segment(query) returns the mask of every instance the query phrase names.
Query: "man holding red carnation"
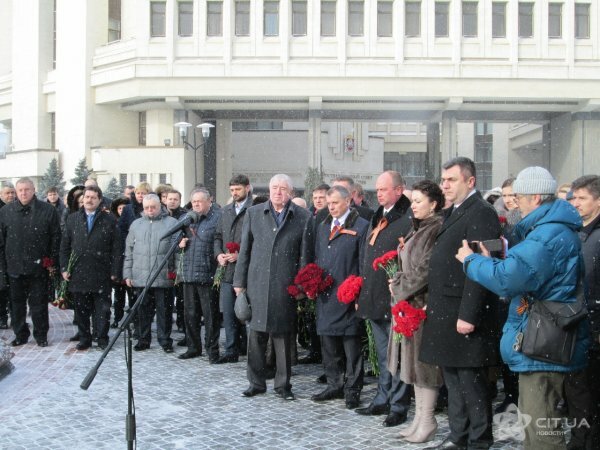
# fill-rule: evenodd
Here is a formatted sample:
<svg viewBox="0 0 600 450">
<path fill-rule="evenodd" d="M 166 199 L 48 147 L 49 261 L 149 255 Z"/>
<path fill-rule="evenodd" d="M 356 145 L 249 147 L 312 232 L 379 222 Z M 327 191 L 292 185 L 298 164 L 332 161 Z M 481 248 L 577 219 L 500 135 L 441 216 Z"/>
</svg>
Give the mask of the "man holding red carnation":
<svg viewBox="0 0 600 450">
<path fill-rule="evenodd" d="M 354 409 L 359 405 L 364 375 L 359 323 L 354 302 L 344 303 L 338 300 L 337 292 L 340 285 L 347 277 L 359 274 L 364 239 L 369 225 L 365 219 L 361 218 L 355 208 L 350 208 L 351 194 L 347 189 L 341 186 L 333 186 L 326 194 L 329 216 L 322 222 L 317 225 L 315 240 L 315 263 L 334 278 L 332 286 L 318 295 L 316 305 L 316 323 L 317 333 L 321 338 L 323 363 L 328 385 L 324 391 L 312 396 L 312 400 L 317 402 L 344 398 L 347 409 Z M 344 384 L 344 373 L 347 378 Z"/>
<path fill-rule="evenodd" d="M 290 382 L 291 374 L 291 345 L 296 322 L 296 302 L 291 300 L 287 290 L 301 265 L 301 254 L 304 230 L 310 214 L 307 210 L 299 207 L 292 202 L 293 183 L 289 175 L 279 174 L 272 177 L 269 184 L 269 201 L 249 208 L 246 213 L 242 231 L 241 246 L 234 274 L 233 285 L 237 296 L 245 289 L 252 308 L 252 316 L 249 326 L 247 375 L 250 386 L 243 394 L 247 398 L 266 392 L 266 349 L 269 336 L 272 340 L 276 358 L 276 371 L 274 383 L 276 395 L 286 400 L 294 400 Z"/>
<path fill-rule="evenodd" d="M 404 181 L 401 175 L 395 171 L 386 171 L 379 176 L 376 182 L 377 199 L 380 206 L 372 218 L 366 238 L 364 256 L 362 260 L 361 272 L 364 282 L 358 301 L 358 316 L 370 321 L 376 347 L 379 370 L 378 388 L 375 397 L 368 407 L 356 409 L 357 413 L 363 415 L 387 415 L 383 423 L 386 427 L 396 426 L 406 421 L 408 411 L 410 407 L 410 388 L 400 380 L 399 372 L 393 377 L 387 367 L 387 357 L 388 343 L 391 325 L 391 298 L 388 288 L 388 278 L 385 270 L 377 270 L 373 266 L 374 260 L 389 251 L 396 250 L 400 238 L 406 236 L 412 225 L 412 217 L 409 199 L 403 195 Z"/>
</svg>

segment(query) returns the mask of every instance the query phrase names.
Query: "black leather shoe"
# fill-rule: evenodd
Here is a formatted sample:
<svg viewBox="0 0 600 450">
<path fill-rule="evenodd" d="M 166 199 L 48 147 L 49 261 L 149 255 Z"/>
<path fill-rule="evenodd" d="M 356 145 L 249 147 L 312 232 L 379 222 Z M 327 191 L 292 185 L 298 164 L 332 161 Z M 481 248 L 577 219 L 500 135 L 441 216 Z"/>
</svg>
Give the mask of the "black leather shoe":
<svg viewBox="0 0 600 450">
<path fill-rule="evenodd" d="M 442 443 L 436 446 L 433 446 L 425 448 L 424 450 L 442 450 L 446 449 L 457 450 L 466 450 L 468 446 L 460 444 L 457 444 L 453 442 L 448 438 L 446 438 Z"/>
<path fill-rule="evenodd" d="M 172 353 L 174 352 L 172 344 L 167 344 L 161 347 L 165 353 Z"/>
<path fill-rule="evenodd" d="M 137 351 L 142 351 L 146 350 L 150 348 L 150 345 L 146 343 L 140 342 L 139 342 L 134 346 L 134 350 Z"/>
<path fill-rule="evenodd" d="M 111 325 L 111 328 L 115 328 L 115 329 L 119 327 L 119 325 L 118 321 L 115 320 Z"/>
<path fill-rule="evenodd" d="M 383 426 L 386 427 L 393 427 L 399 425 L 403 423 L 407 420 L 407 416 L 405 413 L 391 412 L 390 412 L 387 416 L 383 422 Z"/>
<path fill-rule="evenodd" d="M 103 340 L 98 342 L 98 346 L 101 350 L 105 350 L 107 348 L 108 344 L 108 342 Z"/>
<path fill-rule="evenodd" d="M 383 415 L 389 413 L 389 405 L 385 404 L 379 405 L 375 405 L 371 404 L 364 408 L 359 408 L 354 411 L 361 415 L 369 416 L 374 415 Z"/>
<path fill-rule="evenodd" d="M 187 340 L 184 336 L 184 338 L 178 341 L 177 342 L 177 346 L 183 347 L 187 346 Z"/>
<path fill-rule="evenodd" d="M 20 339 L 16 338 L 11 342 L 11 346 L 16 347 L 16 346 L 20 346 L 26 344 L 28 341 L 28 339 Z"/>
<path fill-rule="evenodd" d="M 353 397 L 348 397 L 350 398 L 346 398 L 345 403 L 346 408 L 349 409 L 353 409 L 357 408 L 360 404 L 360 402 L 359 398 Z"/>
<path fill-rule="evenodd" d="M 76 346 L 75 348 L 78 350 L 86 350 L 90 348 L 91 346 L 91 344 L 87 344 L 79 342 Z"/>
<path fill-rule="evenodd" d="M 322 374 L 316 379 L 317 383 L 322 384 L 327 384 L 327 378 L 326 374 Z"/>
<path fill-rule="evenodd" d="M 306 356 L 298 359 L 298 363 L 301 364 L 318 364 L 322 362 L 322 356 L 315 353 L 310 353 Z"/>
<path fill-rule="evenodd" d="M 295 396 L 291 390 L 287 389 L 280 388 L 275 390 L 276 395 L 281 398 L 285 400 L 295 400 Z"/>
<path fill-rule="evenodd" d="M 76 333 L 75 335 L 70 338 L 69 337 L 69 341 L 74 342 L 76 342 L 80 340 L 80 336 L 79 333 Z"/>
<path fill-rule="evenodd" d="M 39 347 L 47 347 L 48 345 L 48 341 L 46 340 L 40 340 L 36 342 Z"/>
<path fill-rule="evenodd" d="M 340 399 L 344 398 L 344 394 L 342 390 L 337 390 L 328 388 L 323 391 L 319 393 L 312 396 L 311 399 L 316 402 L 321 402 L 336 399 Z"/>
<path fill-rule="evenodd" d="M 239 361 L 239 357 L 235 355 L 223 355 L 215 361 L 215 364 L 236 363 Z"/>
<path fill-rule="evenodd" d="M 8 329 L 9 327 L 7 321 L 7 319 L 0 319 L 0 329 Z"/>
<path fill-rule="evenodd" d="M 253 387 L 249 387 L 247 390 L 243 391 L 242 396 L 247 397 L 252 397 L 258 395 L 266 393 L 266 389 L 261 389 Z"/>
<path fill-rule="evenodd" d="M 186 352 L 178 356 L 178 359 L 182 359 L 184 360 L 193 358 L 201 356 L 201 353 L 199 352 L 187 351 Z"/>
</svg>

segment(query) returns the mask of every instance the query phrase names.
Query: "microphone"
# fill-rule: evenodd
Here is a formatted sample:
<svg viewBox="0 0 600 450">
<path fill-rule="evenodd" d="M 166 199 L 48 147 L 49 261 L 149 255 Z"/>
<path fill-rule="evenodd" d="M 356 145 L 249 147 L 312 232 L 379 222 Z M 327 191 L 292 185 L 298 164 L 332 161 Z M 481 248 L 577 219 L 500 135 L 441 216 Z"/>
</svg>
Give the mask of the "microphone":
<svg viewBox="0 0 600 450">
<path fill-rule="evenodd" d="M 194 211 L 189 211 L 186 215 L 181 218 L 178 222 L 169 229 L 161 236 L 161 240 L 167 237 L 188 226 L 193 223 L 197 223 L 200 220 L 201 216 L 200 214 Z"/>
</svg>

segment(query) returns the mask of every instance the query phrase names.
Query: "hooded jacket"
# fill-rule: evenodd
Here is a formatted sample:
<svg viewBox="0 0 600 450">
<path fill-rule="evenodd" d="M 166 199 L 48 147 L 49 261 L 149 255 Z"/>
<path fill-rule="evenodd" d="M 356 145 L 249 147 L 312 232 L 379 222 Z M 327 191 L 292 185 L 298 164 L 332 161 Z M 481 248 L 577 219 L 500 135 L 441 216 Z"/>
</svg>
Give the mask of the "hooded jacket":
<svg viewBox="0 0 600 450">
<path fill-rule="evenodd" d="M 512 371 L 519 372 L 547 371 L 568 372 L 581 370 L 586 366 L 589 341 L 587 320 L 582 321 L 578 327 L 575 352 L 570 365 L 560 365 L 534 360 L 513 349 L 517 333 L 525 331 L 528 319 L 526 314 L 519 314 L 517 310 L 524 294 L 528 294 L 537 301 L 553 301 L 567 303 L 575 302 L 578 279 L 581 269 L 580 254 L 581 246 L 577 231 L 581 228 L 582 222 L 578 212 L 569 204 L 561 199 L 543 204 L 531 212 L 516 225 L 514 232 L 520 243 L 509 249 L 505 259 L 487 258 L 477 254 L 469 255 L 464 261 L 463 266 L 467 276 L 502 297 L 511 298 L 508 319 L 504 326 L 500 345 L 502 357 Z"/>
</svg>

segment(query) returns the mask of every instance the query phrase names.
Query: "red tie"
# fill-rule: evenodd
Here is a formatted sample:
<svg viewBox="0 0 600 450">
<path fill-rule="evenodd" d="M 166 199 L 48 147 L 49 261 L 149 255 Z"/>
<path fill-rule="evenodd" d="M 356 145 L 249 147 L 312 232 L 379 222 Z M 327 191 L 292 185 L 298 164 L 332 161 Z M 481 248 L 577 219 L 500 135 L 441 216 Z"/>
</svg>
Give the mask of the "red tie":
<svg viewBox="0 0 600 450">
<path fill-rule="evenodd" d="M 331 231 L 329 236 L 329 240 L 332 240 L 333 238 L 338 232 L 341 228 L 340 223 L 338 219 L 335 219 L 334 222 L 334 226 Z"/>
</svg>

